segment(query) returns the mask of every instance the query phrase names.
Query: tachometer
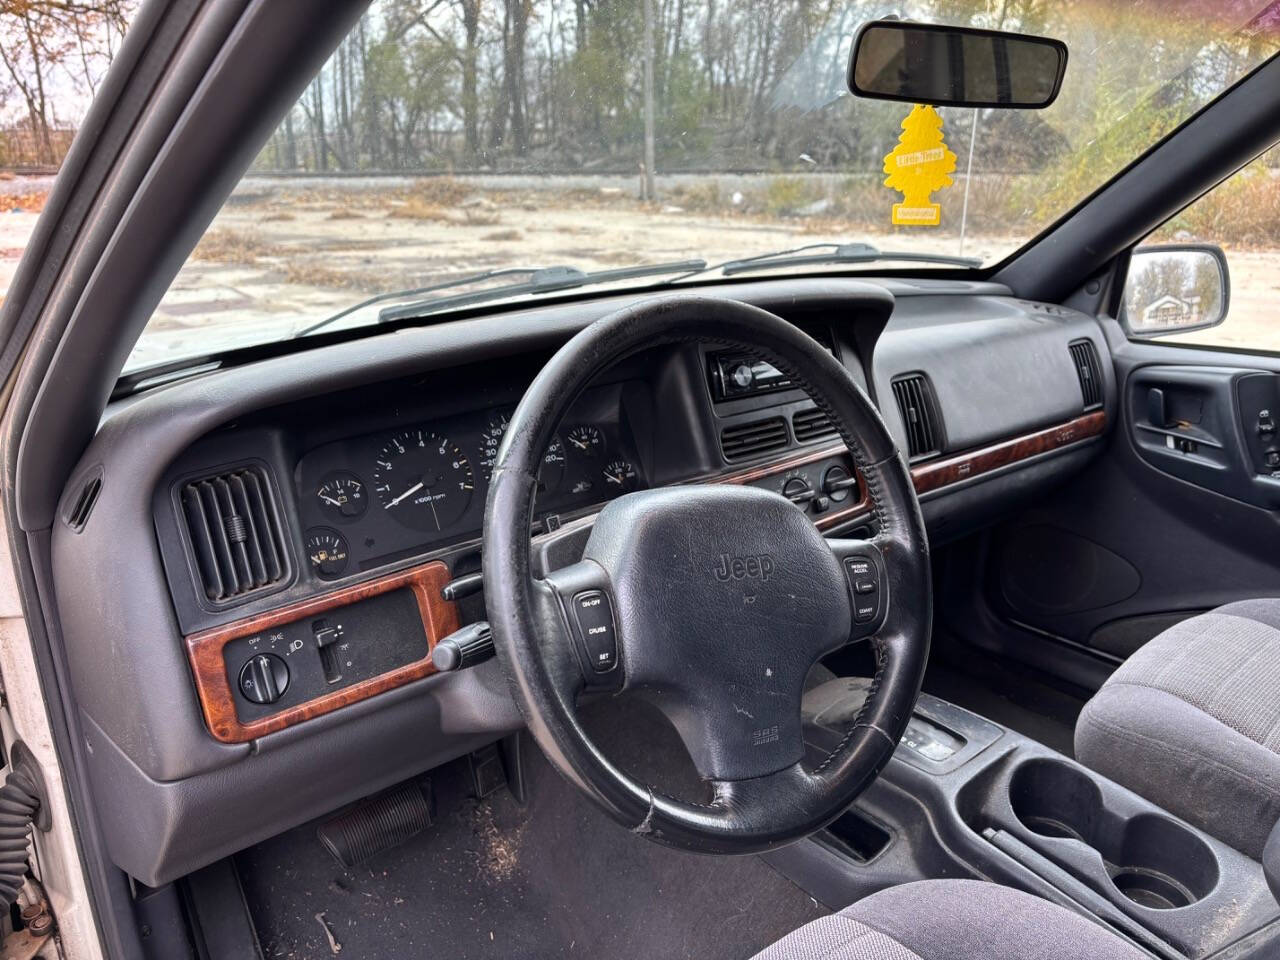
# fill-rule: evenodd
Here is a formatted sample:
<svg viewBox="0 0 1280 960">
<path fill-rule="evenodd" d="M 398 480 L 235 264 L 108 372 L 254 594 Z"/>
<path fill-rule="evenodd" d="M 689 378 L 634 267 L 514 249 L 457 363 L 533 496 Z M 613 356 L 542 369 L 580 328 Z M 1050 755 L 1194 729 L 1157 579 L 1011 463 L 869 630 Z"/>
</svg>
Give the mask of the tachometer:
<svg viewBox="0 0 1280 960">
<path fill-rule="evenodd" d="M 448 439 L 430 430 L 414 428 L 392 435 L 376 455 L 373 473 L 374 490 L 385 510 L 400 522 L 413 528 L 430 531 L 443 531 L 458 521 L 468 508 L 475 485 L 472 465 L 458 446 Z"/>
<path fill-rule="evenodd" d="M 560 439 L 555 437 L 544 454 L 538 480 L 537 494 L 554 493 L 563 481 L 566 461 L 565 451 Z M 494 414 L 481 436 L 481 460 L 482 474 L 486 482 L 491 478 L 493 467 L 496 462 L 497 452 L 510 421 L 510 415 L 504 412 Z"/>
</svg>

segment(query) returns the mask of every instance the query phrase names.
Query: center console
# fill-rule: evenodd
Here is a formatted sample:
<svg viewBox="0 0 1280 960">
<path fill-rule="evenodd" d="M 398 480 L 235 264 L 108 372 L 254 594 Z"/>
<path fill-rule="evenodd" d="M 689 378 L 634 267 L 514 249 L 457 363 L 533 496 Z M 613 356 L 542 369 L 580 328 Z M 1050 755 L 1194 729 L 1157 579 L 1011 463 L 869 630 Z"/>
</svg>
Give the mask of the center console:
<svg viewBox="0 0 1280 960">
<path fill-rule="evenodd" d="M 1276 956 L 1280 949 L 1280 907 L 1268 887 L 1261 864 L 1188 825 L 1130 791 L 1038 743 L 956 706 L 923 693 L 897 751 L 879 778 L 837 822 L 816 837 L 769 855 L 775 866 L 834 910 L 881 888 L 916 879 L 972 876 L 1026 890 L 1090 917 L 1154 955 L 1169 960 L 1199 960 L 1224 951 L 1232 958 Z M 815 758 L 823 758 L 839 741 L 866 699 L 869 680 L 843 677 L 816 687 L 805 698 L 806 740 Z"/>
</svg>

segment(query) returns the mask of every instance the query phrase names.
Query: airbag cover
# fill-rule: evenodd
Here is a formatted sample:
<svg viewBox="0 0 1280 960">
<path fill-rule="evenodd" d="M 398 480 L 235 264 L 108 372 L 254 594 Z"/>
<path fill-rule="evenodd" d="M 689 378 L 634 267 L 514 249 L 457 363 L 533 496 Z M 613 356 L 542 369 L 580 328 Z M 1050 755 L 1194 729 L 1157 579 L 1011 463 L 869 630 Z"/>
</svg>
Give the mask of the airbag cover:
<svg viewBox="0 0 1280 960">
<path fill-rule="evenodd" d="M 802 511 L 780 495 L 749 486 L 685 486 L 635 493 L 608 504 L 596 522 L 584 555 L 606 569 L 614 590 L 627 687 L 661 703 L 683 737 L 701 773 L 726 780 L 763 776 L 800 761 L 803 750 L 798 704 L 806 673 L 817 657 L 847 641 L 851 627 L 846 581 L 832 551 Z M 707 725 L 715 725 L 716 736 L 707 736 Z"/>
</svg>

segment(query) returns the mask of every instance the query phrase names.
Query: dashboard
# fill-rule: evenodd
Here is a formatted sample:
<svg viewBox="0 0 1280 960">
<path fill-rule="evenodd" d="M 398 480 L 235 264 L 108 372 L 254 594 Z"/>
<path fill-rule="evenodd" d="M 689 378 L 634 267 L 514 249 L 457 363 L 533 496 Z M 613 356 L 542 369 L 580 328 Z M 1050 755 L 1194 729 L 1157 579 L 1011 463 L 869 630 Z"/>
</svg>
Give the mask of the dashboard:
<svg viewBox="0 0 1280 960">
<path fill-rule="evenodd" d="M 523 723 L 495 660 L 450 673 L 436 670 L 430 653 L 443 637 L 486 616 L 478 571 L 489 472 L 520 394 L 560 346 L 592 321 L 630 302 L 623 294 L 519 308 L 353 339 L 320 337 L 311 349 L 197 375 L 112 403 L 61 497 L 50 549 L 57 582 L 81 585 L 58 596 L 69 674 L 82 715 L 87 766 L 104 803 L 103 825 L 112 859 L 131 876 L 153 887 L 520 728 Z M 824 278 L 765 280 L 708 287 L 704 295 L 738 298 L 777 313 L 816 337 L 874 399 L 909 463 L 931 538 L 938 542 L 980 527 L 1085 465 L 1098 451 L 1115 404 L 1105 343 L 1093 319 L 1058 307 L 1052 315 L 986 282 Z M 568 413 L 544 456 L 533 518 L 535 569 L 551 569 L 578 560 L 599 509 L 630 490 L 689 483 L 751 484 L 785 495 L 829 536 L 874 534 L 875 512 L 848 451 L 811 399 L 760 359 L 701 343 L 654 347 L 598 375 Z M 1080 356 L 1090 356 L 1104 379 L 1100 397 L 1082 394 Z"/>
</svg>

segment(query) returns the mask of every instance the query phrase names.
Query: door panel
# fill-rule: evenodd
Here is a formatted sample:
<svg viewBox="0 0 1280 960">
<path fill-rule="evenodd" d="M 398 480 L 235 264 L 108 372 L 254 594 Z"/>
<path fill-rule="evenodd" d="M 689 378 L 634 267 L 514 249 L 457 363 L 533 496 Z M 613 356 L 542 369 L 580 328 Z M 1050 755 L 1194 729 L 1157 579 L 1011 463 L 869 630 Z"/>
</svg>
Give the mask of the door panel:
<svg viewBox="0 0 1280 960">
<path fill-rule="evenodd" d="M 1203 488 L 1268 509 L 1280 508 L 1280 448 L 1274 415 L 1280 378 L 1268 371 L 1227 367 L 1152 364 L 1132 370 L 1125 383 L 1126 426 L 1138 455 L 1150 466 Z"/>
</svg>

